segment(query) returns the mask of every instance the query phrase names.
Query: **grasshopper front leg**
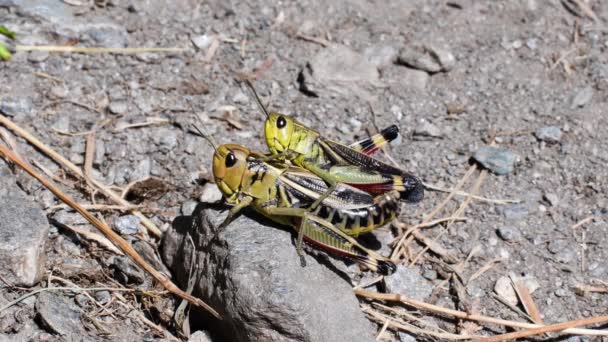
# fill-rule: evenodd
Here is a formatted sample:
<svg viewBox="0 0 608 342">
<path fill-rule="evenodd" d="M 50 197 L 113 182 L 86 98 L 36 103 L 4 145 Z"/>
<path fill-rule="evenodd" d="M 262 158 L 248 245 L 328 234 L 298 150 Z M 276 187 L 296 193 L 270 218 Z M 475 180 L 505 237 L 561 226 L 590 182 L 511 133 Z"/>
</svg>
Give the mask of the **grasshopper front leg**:
<svg viewBox="0 0 608 342">
<path fill-rule="evenodd" d="M 246 196 L 242 198 L 241 198 L 239 202 L 229 210 L 228 214 L 224 221 L 219 225 L 218 229 L 221 230 L 225 228 L 241 210 L 248 206 L 252 203 L 253 199 L 254 198 L 250 196 Z"/>
</svg>

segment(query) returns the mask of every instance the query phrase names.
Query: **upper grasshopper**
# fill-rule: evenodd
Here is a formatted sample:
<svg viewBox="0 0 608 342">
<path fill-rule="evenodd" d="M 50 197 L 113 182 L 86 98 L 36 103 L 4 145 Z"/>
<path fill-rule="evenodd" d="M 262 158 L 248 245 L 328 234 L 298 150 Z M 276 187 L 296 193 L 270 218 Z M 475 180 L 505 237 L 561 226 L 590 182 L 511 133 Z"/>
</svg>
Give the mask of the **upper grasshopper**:
<svg viewBox="0 0 608 342">
<path fill-rule="evenodd" d="M 303 125 L 287 115 L 274 112 L 268 112 L 249 81 L 245 81 L 252 93 L 258 105 L 267 117 L 265 124 L 265 137 L 268 147 L 274 158 L 281 159 L 287 159 L 295 164 L 308 170 L 320 177 L 330 185 L 328 191 L 322 196 L 321 200 L 340 183 L 348 184 L 373 194 L 378 194 L 394 190 L 398 191 L 402 200 L 414 203 L 422 200 L 424 196 L 424 188 L 422 182 L 415 176 L 369 156 L 383 144 L 397 137 L 398 129 L 395 125 L 383 130 L 380 134 L 349 146 L 344 145 L 324 138 L 316 131 Z M 311 207 L 317 206 L 318 202 Z"/>
<path fill-rule="evenodd" d="M 373 270 L 383 274 L 390 274 L 397 268 L 391 260 L 361 246 L 352 236 L 370 230 L 391 220 L 396 216 L 398 209 L 398 196 L 396 192 L 380 195 L 375 198 L 363 191 L 342 183 L 324 199 L 314 212 L 310 212 L 310 205 L 327 190 L 327 185 L 323 180 L 302 168 L 294 167 L 279 161 L 264 161 L 265 156 L 239 145 L 227 144 L 215 148 L 213 160 L 213 172 L 216 184 L 225 197 L 228 203 L 234 204 L 222 226 L 226 225 L 242 208 L 250 206 L 260 213 L 276 222 L 294 227 L 298 232 L 297 252 L 302 257 L 302 242 L 305 241 L 328 252 L 349 258 Z"/>
</svg>

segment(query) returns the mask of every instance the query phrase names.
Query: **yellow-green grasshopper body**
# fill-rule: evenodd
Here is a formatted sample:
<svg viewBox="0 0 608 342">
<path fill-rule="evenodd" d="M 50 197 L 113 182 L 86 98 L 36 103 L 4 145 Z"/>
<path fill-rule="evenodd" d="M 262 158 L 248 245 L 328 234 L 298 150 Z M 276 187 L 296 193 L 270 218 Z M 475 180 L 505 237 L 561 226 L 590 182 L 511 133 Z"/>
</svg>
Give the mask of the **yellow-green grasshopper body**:
<svg viewBox="0 0 608 342">
<path fill-rule="evenodd" d="M 394 139 L 398 136 L 398 127 L 393 125 L 385 129 L 379 134 L 349 146 L 344 145 L 324 138 L 316 131 L 304 125 L 287 115 L 275 112 L 269 113 L 259 99 L 251 83 L 247 82 L 248 87 L 252 92 L 258 104 L 267 117 L 265 124 L 265 138 L 270 152 L 278 159 L 284 158 L 289 160 L 296 165 L 305 168 L 320 177 L 330 185 L 332 191 L 338 183 L 348 184 L 372 194 L 379 194 L 395 190 L 399 192 L 402 200 L 409 202 L 420 202 L 424 196 L 424 188 L 421 181 L 413 175 L 370 157 L 381 145 Z"/>
<path fill-rule="evenodd" d="M 301 243 L 305 241 L 320 249 L 352 259 L 379 273 L 390 274 L 397 268 L 391 260 L 363 247 L 346 232 L 355 235 L 370 230 L 393 219 L 398 211 L 398 192 L 388 193 L 375 198 L 365 192 L 349 186 L 341 184 L 322 201 L 315 211 L 310 212 L 310 206 L 327 188 L 326 183 L 320 178 L 301 168 L 293 167 L 281 162 L 264 162 L 265 156 L 238 145 L 226 144 L 216 148 L 213 159 L 213 171 L 216 184 L 229 203 L 234 204 L 225 222 L 229 222 L 232 217 L 244 207 L 250 206 L 260 213 L 276 222 L 294 227 L 298 232 L 298 253 L 302 256 Z"/>
</svg>

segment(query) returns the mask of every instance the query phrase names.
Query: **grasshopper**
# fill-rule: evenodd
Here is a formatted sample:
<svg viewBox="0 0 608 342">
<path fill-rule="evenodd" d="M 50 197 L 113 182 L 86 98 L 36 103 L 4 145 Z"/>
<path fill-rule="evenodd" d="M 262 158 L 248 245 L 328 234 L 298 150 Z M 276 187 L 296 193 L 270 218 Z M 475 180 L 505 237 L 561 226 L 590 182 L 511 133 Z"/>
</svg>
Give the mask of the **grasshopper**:
<svg viewBox="0 0 608 342">
<path fill-rule="evenodd" d="M 296 248 L 304 266 L 302 245 L 303 241 L 323 250 L 351 259 L 374 271 L 387 275 L 395 272 L 396 266 L 392 261 L 362 246 L 346 232 L 356 235 L 392 220 L 398 211 L 398 192 L 390 192 L 374 198 L 370 194 L 345 184 L 339 184 L 317 208 L 315 212 L 311 212 L 309 207 L 327 188 L 327 184 L 320 178 L 304 169 L 292 166 L 280 161 L 265 161 L 265 156 L 239 145 L 225 144 L 215 148 L 212 167 L 216 184 L 228 202 L 233 205 L 221 227 L 227 225 L 239 211 L 248 206 L 277 223 L 294 227 L 298 233 Z M 341 228 L 335 227 L 333 222 Z"/>
<path fill-rule="evenodd" d="M 369 156 L 384 144 L 396 138 L 398 134 L 398 126 L 390 126 L 379 134 L 349 146 L 344 145 L 324 138 L 316 131 L 303 125 L 289 116 L 275 112 L 270 113 L 262 103 L 257 94 L 252 84 L 246 79 L 246 84 L 258 105 L 267 118 L 265 122 L 265 138 L 272 158 L 289 160 L 296 165 L 305 168 L 321 178 L 331 186 L 311 207 L 313 209 L 341 183 L 348 184 L 372 194 L 379 194 L 394 190 L 399 191 L 401 200 L 413 203 L 421 201 L 424 196 L 424 188 L 422 182 L 415 176 Z"/>
</svg>

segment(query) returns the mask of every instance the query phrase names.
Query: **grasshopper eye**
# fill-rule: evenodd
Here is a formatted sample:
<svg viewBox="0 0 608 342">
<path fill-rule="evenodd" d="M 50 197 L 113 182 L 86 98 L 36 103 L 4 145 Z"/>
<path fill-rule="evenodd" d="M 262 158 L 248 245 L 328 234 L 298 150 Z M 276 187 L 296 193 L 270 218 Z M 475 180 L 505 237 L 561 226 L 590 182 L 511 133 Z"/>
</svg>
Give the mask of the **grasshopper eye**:
<svg viewBox="0 0 608 342">
<path fill-rule="evenodd" d="M 285 118 L 282 116 L 280 116 L 277 120 L 277 128 L 281 129 L 281 128 L 285 127 L 287 123 Z"/>
<path fill-rule="evenodd" d="M 237 161 L 237 159 L 233 153 L 228 153 L 225 160 L 225 165 L 228 169 L 229 168 L 235 165 Z"/>
</svg>

